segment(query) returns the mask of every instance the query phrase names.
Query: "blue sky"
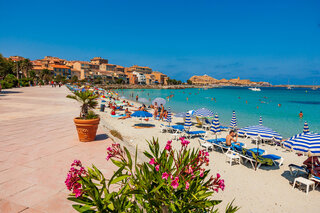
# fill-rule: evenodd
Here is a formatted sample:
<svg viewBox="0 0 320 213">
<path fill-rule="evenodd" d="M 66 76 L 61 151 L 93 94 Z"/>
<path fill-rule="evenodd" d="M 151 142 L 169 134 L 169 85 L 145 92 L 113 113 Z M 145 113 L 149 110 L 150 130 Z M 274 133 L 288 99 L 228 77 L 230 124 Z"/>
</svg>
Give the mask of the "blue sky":
<svg viewBox="0 0 320 213">
<path fill-rule="evenodd" d="M 274 84 L 286 83 L 299 84 L 320 84 L 320 1 L 316 0 L 303 1 L 289 0 L 276 1 L 270 0 L 261 1 L 231 0 L 209 1 L 147 0 L 77 1 L 72 0 L 58 1 L 8 1 L 0 0 L 0 21 L 1 25 L 0 36 L 0 51 L 4 56 L 19 55 L 34 59 L 43 58 L 46 54 L 70 60 L 88 60 L 94 56 L 100 56 L 109 59 L 110 63 L 128 66 L 135 64 L 149 66 L 154 69 L 165 73 L 174 78 L 185 80 L 194 75 L 200 75 L 207 74 L 219 79 L 224 78 L 247 78 L 257 81 L 268 81 Z"/>
</svg>

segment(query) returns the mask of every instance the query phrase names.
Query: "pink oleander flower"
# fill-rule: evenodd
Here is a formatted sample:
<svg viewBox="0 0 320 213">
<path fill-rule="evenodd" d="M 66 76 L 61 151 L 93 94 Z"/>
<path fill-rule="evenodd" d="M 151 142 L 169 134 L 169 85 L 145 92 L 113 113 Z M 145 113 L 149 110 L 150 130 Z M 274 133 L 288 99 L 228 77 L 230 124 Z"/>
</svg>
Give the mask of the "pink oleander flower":
<svg viewBox="0 0 320 213">
<path fill-rule="evenodd" d="M 221 176 L 218 172 L 217 174 L 217 178 L 218 180 Z"/>
<path fill-rule="evenodd" d="M 165 172 L 162 174 L 162 179 L 166 179 L 167 180 L 169 176 L 169 174 Z"/>
<path fill-rule="evenodd" d="M 190 183 L 186 182 L 186 190 L 190 189 L 189 188 L 189 184 Z"/>
<path fill-rule="evenodd" d="M 165 147 L 165 150 L 170 151 L 172 147 L 170 147 L 172 146 L 167 144 Z"/>
<path fill-rule="evenodd" d="M 177 177 L 172 181 L 171 186 L 175 189 L 177 189 L 179 185 L 178 180 L 180 179 Z"/>
<path fill-rule="evenodd" d="M 206 170 L 202 168 L 201 167 L 199 176 L 202 177 L 204 176 L 204 171 Z"/>
<path fill-rule="evenodd" d="M 65 181 L 65 183 L 68 189 L 69 190 L 73 192 L 77 198 L 81 196 L 83 192 L 81 183 L 78 182 L 82 179 L 80 179 L 80 176 L 86 176 L 87 174 L 87 172 L 82 165 L 81 161 L 77 160 L 75 160 L 71 165 L 71 167 L 67 175 L 67 177 Z"/>
<path fill-rule="evenodd" d="M 111 146 L 107 148 L 107 154 L 108 154 L 106 158 L 108 160 L 113 157 L 115 157 L 119 156 L 122 152 L 122 150 L 120 148 L 120 144 L 112 144 Z"/>
<path fill-rule="evenodd" d="M 189 165 L 185 172 L 188 174 L 192 174 L 193 173 L 193 169 L 192 166 Z"/>
<path fill-rule="evenodd" d="M 160 165 L 159 164 L 155 166 L 156 171 L 159 171 Z"/>
<path fill-rule="evenodd" d="M 186 140 L 182 139 L 184 140 L 181 140 L 181 143 L 183 147 L 189 146 L 188 145 L 190 142 Z"/>
<path fill-rule="evenodd" d="M 151 159 L 150 159 L 149 163 L 150 165 L 154 165 L 156 163 L 154 158 L 153 158 Z"/>
</svg>

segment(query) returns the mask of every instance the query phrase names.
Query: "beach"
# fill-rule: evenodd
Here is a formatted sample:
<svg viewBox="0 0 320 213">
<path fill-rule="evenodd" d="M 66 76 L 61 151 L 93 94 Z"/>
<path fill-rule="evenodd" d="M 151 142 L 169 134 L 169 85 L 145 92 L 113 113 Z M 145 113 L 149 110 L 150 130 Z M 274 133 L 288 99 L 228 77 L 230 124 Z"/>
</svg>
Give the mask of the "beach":
<svg viewBox="0 0 320 213">
<path fill-rule="evenodd" d="M 250 163 L 230 166 L 226 161 L 225 154 L 218 151 L 210 151 L 210 163 L 209 168 L 213 175 L 220 173 L 225 180 L 226 187 L 224 191 L 214 194 L 214 198 L 224 200 L 217 208 L 223 210 L 230 201 L 234 200 L 235 204 L 241 207 L 240 212 L 315 212 L 319 209 L 320 205 L 318 201 L 320 198 L 319 188 L 310 192 L 307 196 L 304 192 L 297 189 L 293 189 L 289 182 L 293 181 L 294 177 L 290 175 L 288 164 L 294 164 L 301 165 L 307 156 L 299 156 L 278 146 L 272 146 L 267 144 L 259 147 L 265 150 L 270 154 L 278 155 L 284 158 L 284 162 L 282 166 L 262 166 L 256 171 L 252 169 Z M 137 118 L 131 118 L 123 120 L 116 118 L 112 118 L 110 114 L 110 109 L 106 109 L 106 112 L 100 112 L 103 124 L 109 128 L 118 130 L 124 138 L 124 141 L 120 143 L 132 147 L 131 150 L 135 150 L 133 147 L 137 146 L 140 153 L 148 148 L 146 140 L 150 140 L 154 137 L 159 139 L 160 144 L 163 149 L 166 144 L 167 140 L 171 140 L 174 137 L 169 133 L 160 133 L 160 124 L 168 125 L 166 122 L 151 119 L 147 122 L 143 121 L 145 123 L 155 124 L 155 128 L 141 129 L 136 129 L 132 125 L 142 122 Z M 251 139 L 239 138 L 239 142 L 244 142 L 248 148 L 255 148 L 256 144 L 251 143 Z M 200 148 L 198 138 L 191 138 L 190 146 L 196 148 Z M 174 117 L 172 124 L 177 123 L 183 123 L 183 119 Z M 174 148 L 180 148 L 180 143 L 174 140 L 172 144 Z M 228 132 L 224 131 L 218 137 L 225 138 Z M 129 100 L 130 103 L 134 102 L 136 107 L 142 104 Z M 199 130 L 201 129 L 192 126 L 192 130 Z M 208 138 L 215 138 L 215 136 L 209 134 Z M 144 93 L 149 92 L 145 89 Z M 132 110 L 136 108 L 128 108 Z"/>
<path fill-rule="evenodd" d="M 154 124 L 155 128 L 137 129 L 132 126 L 141 122 L 138 118 L 130 118 L 123 120 L 111 117 L 110 109 L 106 108 L 105 112 L 95 111 L 100 114 L 101 121 L 99 126 L 97 140 L 89 143 L 82 143 L 78 141 L 73 119 L 79 112 L 79 104 L 64 97 L 71 92 L 65 87 L 58 88 L 44 87 L 32 87 L 8 90 L 0 96 L 0 115 L 1 130 L 0 149 L 1 153 L 0 170 L 0 209 L 5 209 L 5 212 L 73 212 L 70 201 L 66 200 L 68 192 L 64 184 L 65 177 L 73 160 L 78 158 L 86 166 L 96 165 L 107 177 L 111 176 L 115 168 L 110 161 L 106 161 L 106 149 L 110 144 L 115 142 L 128 147 L 131 153 L 134 153 L 135 147 L 138 146 L 139 156 L 139 161 L 147 160 L 142 153 L 147 147 L 146 140 L 150 140 L 154 137 L 159 139 L 160 145 L 163 149 L 167 141 L 173 139 L 171 133 L 160 133 L 160 124 L 168 123 L 151 119 L 142 122 Z M 218 172 L 225 181 L 226 186 L 225 190 L 214 194 L 214 199 L 224 200 L 217 207 L 222 213 L 227 204 L 233 200 L 235 205 L 241 207 L 240 212 L 317 212 L 320 206 L 319 200 L 320 198 L 319 187 L 310 191 L 308 195 L 289 184 L 295 178 L 290 175 L 288 165 L 292 163 L 299 165 L 307 158 L 287 151 L 280 147 L 265 144 L 260 147 L 269 153 L 278 155 L 284 158 L 284 164 L 279 168 L 275 166 L 262 166 L 256 171 L 252 169 L 250 164 L 235 164 L 231 166 L 226 162 L 225 154 L 215 150 L 209 152 L 210 163 L 208 167 L 214 176 Z M 239 138 L 239 142 L 244 142 L 249 149 L 257 146 L 248 139 Z M 119 131 L 123 137 L 123 141 L 113 137 L 110 133 L 112 129 Z M 191 138 L 189 147 L 200 148 L 198 138 Z M 184 122 L 182 118 L 173 117 L 172 124 Z M 180 142 L 174 140 L 172 144 L 174 148 L 180 148 Z M 129 100 L 135 107 L 128 108 L 132 110 L 142 104 Z M 227 132 L 223 132 L 217 136 L 225 139 Z M 207 137 L 216 138 L 210 132 Z M 191 130 L 199 130 L 194 125 Z"/>
</svg>

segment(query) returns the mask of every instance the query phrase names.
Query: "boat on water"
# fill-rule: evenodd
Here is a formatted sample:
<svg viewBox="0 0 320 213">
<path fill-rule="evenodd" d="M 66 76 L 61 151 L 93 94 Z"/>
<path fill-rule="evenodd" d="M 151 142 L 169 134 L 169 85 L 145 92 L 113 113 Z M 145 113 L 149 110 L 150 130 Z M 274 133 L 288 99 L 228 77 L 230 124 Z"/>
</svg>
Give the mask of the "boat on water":
<svg viewBox="0 0 320 213">
<path fill-rule="evenodd" d="M 287 87 L 288 90 L 292 90 L 292 88 L 289 84 Z"/>
<path fill-rule="evenodd" d="M 250 89 L 248 90 L 255 91 L 261 91 L 261 89 L 256 87 L 252 87 L 247 89 Z"/>
</svg>

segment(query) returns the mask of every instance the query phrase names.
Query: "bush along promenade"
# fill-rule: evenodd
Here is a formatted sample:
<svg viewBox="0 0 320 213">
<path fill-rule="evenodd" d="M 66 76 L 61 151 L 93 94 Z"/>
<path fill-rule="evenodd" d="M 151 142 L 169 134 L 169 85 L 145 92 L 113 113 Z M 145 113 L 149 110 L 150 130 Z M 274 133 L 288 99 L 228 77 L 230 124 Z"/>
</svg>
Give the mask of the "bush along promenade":
<svg viewBox="0 0 320 213">
<path fill-rule="evenodd" d="M 72 192 L 68 198 L 73 203 L 73 207 L 79 212 L 218 212 L 216 206 L 222 201 L 213 199 L 214 194 L 225 188 L 224 180 L 218 174 L 209 177 L 210 170 L 204 168 L 209 165 L 208 152 L 197 149 L 192 149 L 188 148 L 189 141 L 184 138 L 180 138 L 181 147 L 179 151 L 172 148 L 172 141 L 168 141 L 164 149 L 160 151 L 158 139 L 148 140 L 149 150 L 143 153 L 150 160 L 142 163 L 137 162 L 138 154 L 136 149 L 134 160 L 127 149 L 119 144 L 112 144 L 112 146 L 107 148 L 107 155 L 106 160 L 110 160 L 119 168 L 110 179 L 106 179 L 99 169 L 92 165 L 92 168 L 85 168 L 79 160 L 75 160 L 72 164 L 66 179 L 65 183 L 68 189 Z M 229 213 L 238 211 L 238 207 L 234 207 L 231 202 L 224 211 Z"/>
</svg>

